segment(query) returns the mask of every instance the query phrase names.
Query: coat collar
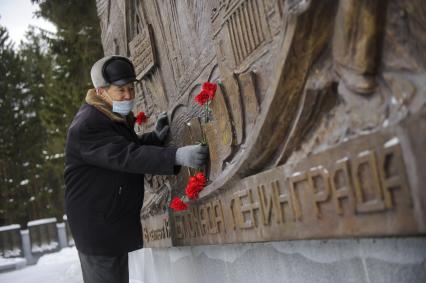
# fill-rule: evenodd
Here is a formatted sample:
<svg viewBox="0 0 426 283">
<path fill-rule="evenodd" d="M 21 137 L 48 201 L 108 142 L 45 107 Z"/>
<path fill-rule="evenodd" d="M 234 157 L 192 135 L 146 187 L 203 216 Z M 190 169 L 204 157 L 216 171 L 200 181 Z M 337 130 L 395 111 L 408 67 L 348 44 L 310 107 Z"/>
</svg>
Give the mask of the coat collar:
<svg viewBox="0 0 426 283">
<path fill-rule="evenodd" d="M 96 90 L 94 89 L 89 89 L 86 96 L 85 100 L 88 104 L 93 106 L 113 121 L 115 122 L 128 123 L 126 120 L 126 117 L 124 117 L 119 114 L 112 112 L 112 107 L 103 100 L 96 94 Z"/>
</svg>

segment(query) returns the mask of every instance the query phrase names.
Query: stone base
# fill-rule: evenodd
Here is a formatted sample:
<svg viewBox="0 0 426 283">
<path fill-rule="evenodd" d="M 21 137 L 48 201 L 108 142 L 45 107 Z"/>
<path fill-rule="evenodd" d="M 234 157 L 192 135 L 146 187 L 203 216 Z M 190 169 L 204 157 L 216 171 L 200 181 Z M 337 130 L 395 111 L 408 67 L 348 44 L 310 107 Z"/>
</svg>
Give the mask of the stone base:
<svg viewBox="0 0 426 283">
<path fill-rule="evenodd" d="M 319 283 L 338 282 L 375 283 L 426 282 L 426 237 L 415 237 L 411 238 L 377 238 L 359 239 L 288 241 L 250 244 L 239 244 L 216 246 L 205 246 L 159 249 L 144 249 L 136 251 L 130 254 L 129 261 L 131 282 L 142 282 L 157 283 L 168 282 L 172 283 L 225 282 L 234 283 L 239 282 L 250 283 L 282 282 L 291 283 L 312 282 Z"/>
</svg>

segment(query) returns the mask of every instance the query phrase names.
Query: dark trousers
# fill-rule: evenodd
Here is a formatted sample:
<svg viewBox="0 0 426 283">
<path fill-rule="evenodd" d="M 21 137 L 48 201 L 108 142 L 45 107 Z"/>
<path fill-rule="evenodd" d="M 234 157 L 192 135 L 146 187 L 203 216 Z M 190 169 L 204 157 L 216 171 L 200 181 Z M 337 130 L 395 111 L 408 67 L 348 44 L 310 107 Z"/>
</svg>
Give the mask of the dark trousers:
<svg viewBox="0 0 426 283">
<path fill-rule="evenodd" d="M 129 283 L 128 256 L 127 252 L 125 255 L 117 256 L 109 256 L 87 255 L 79 252 L 80 263 L 81 263 L 83 279 L 84 283 Z"/>
</svg>

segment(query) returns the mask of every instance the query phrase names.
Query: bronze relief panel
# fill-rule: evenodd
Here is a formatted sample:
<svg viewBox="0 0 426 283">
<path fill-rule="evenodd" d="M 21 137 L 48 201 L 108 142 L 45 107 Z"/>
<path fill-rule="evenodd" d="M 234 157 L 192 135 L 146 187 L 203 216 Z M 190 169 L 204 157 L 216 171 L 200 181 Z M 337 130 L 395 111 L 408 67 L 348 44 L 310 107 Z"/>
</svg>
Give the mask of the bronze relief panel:
<svg viewBox="0 0 426 283">
<path fill-rule="evenodd" d="M 423 234 L 425 197 L 415 199 L 424 176 L 412 174 L 407 168 L 416 168 L 424 161 L 410 157 L 420 155 L 404 145 L 404 139 L 413 143 L 414 135 L 394 131 L 401 123 L 419 112 L 425 103 L 423 58 L 419 51 L 424 45 L 422 27 L 425 20 L 414 7 L 424 7 L 420 0 L 412 0 L 401 3 L 395 0 L 356 1 L 352 0 L 304 1 L 246 0 L 176 1 L 126 1 L 126 26 L 116 16 L 123 5 L 110 1 L 97 1 L 105 52 L 131 55 L 141 81 L 137 86 L 137 111 L 145 111 L 152 119 L 137 131 L 151 131 L 156 116 L 162 111 L 168 111 L 172 129 L 169 145 L 181 146 L 196 143 L 204 133 L 209 141 L 210 163 L 205 170 L 210 179 L 199 200 L 193 201 L 187 212 L 175 213 L 166 207 L 171 196 L 182 192 L 188 177 L 195 172 L 188 170 L 175 177 L 146 176 L 148 196 L 142 212 L 143 233 L 147 246 L 159 246 L 226 243 L 354 236 Z M 211 105 L 210 122 L 202 122 L 203 110 L 193 100 L 204 81 L 219 83 L 216 97 Z M 382 227 L 377 227 L 376 222 L 391 223 Z M 418 138 L 425 136 L 419 131 Z"/>
</svg>

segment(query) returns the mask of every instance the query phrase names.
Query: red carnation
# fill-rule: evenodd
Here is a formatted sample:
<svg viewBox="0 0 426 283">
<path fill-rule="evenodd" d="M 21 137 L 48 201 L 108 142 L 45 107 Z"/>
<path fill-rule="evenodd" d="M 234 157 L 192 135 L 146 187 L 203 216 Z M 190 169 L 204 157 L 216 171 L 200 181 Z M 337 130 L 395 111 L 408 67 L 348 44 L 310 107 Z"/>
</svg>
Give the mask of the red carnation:
<svg viewBox="0 0 426 283">
<path fill-rule="evenodd" d="M 196 102 L 202 106 L 206 105 L 205 106 L 204 115 L 204 122 L 207 123 L 209 122 L 209 102 L 213 100 L 217 88 L 217 84 L 209 82 L 206 82 L 202 84 L 202 88 L 199 94 L 196 95 L 195 100 Z M 202 130 L 202 144 L 207 144 L 207 140 Z"/>
<path fill-rule="evenodd" d="M 188 185 L 196 187 L 199 187 L 200 185 L 199 181 L 194 177 L 196 176 L 191 176 L 189 180 Z"/>
<path fill-rule="evenodd" d="M 217 84 L 208 82 L 205 82 L 204 84 L 203 82 L 202 89 L 214 94 L 217 88 Z"/>
<path fill-rule="evenodd" d="M 203 105 L 207 102 L 209 101 L 210 97 L 210 93 L 208 92 L 209 91 L 203 90 L 195 97 L 195 100 L 198 104 Z"/>
<path fill-rule="evenodd" d="M 170 207 L 171 208 L 175 211 L 182 211 L 187 209 L 188 207 L 189 206 L 180 199 L 181 198 L 175 197 L 171 200 Z"/>
<path fill-rule="evenodd" d="M 207 178 L 206 177 L 203 173 L 200 172 L 196 174 L 195 177 L 199 184 L 203 186 L 203 187 L 205 186 L 207 182 Z"/>
<path fill-rule="evenodd" d="M 185 192 L 186 196 L 190 199 L 197 199 L 200 191 L 199 187 L 195 184 L 188 184 L 185 190 Z"/>
<path fill-rule="evenodd" d="M 209 100 L 213 100 L 215 95 L 215 92 L 209 92 Z"/>
<path fill-rule="evenodd" d="M 200 172 L 201 173 L 198 173 L 194 176 L 190 177 L 188 184 L 185 190 L 186 196 L 190 199 L 196 199 L 198 198 L 198 194 L 203 190 L 206 184 L 207 180 L 204 174 Z"/>
<path fill-rule="evenodd" d="M 136 118 L 136 122 L 138 125 L 142 125 L 141 124 L 146 122 L 148 118 L 144 112 L 139 112 Z"/>
</svg>

